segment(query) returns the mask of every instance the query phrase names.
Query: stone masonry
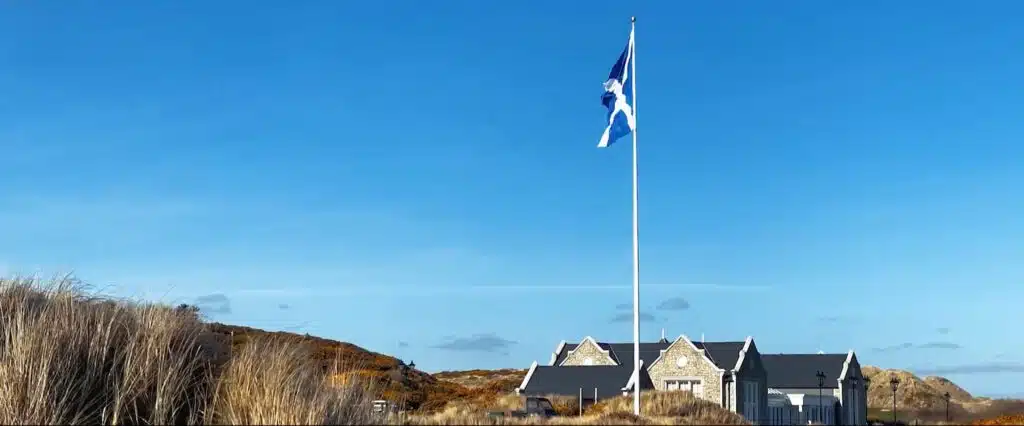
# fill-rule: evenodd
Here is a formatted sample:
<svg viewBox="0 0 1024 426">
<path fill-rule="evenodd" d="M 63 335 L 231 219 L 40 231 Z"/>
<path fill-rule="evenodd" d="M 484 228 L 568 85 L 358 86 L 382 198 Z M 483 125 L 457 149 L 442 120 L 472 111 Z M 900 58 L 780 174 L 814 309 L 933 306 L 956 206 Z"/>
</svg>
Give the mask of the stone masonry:
<svg viewBox="0 0 1024 426">
<path fill-rule="evenodd" d="M 701 351 L 695 351 L 693 347 L 684 341 L 678 341 L 667 349 L 659 360 L 653 362 L 647 370 L 657 390 L 666 390 L 665 379 L 690 377 L 702 379 L 703 392 L 702 399 L 721 405 L 721 393 L 722 387 L 720 370 L 706 359 Z M 682 367 L 678 366 L 677 361 L 681 356 L 686 357 L 687 361 Z"/>
<path fill-rule="evenodd" d="M 581 366 L 586 365 L 585 360 L 589 357 L 592 361 L 592 365 L 601 365 L 610 366 L 617 365 L 612 359 L 609 354 L 596 345 L 591 339 L 584 339 L 573 351 L 568 354 L 562 365 L 569 366 Z"/>
</svg>

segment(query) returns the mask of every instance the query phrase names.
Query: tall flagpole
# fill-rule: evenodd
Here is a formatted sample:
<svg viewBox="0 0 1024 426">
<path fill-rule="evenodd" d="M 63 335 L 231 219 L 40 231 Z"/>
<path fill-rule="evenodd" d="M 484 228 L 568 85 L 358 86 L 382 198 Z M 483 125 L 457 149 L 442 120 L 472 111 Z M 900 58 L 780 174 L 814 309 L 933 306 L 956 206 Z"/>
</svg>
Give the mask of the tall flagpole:
<svg viewBox="0 0 1024 426">
<path fill-rule="evenodd" d="M 634 384 L 634 414 L 640 416 L 640 358 L 639 343 L 640 339 L 639 326 L 639 268 L 638 225 L 638 177 L 637 154 L 637 104 L 636 81 L 635 50 L 635 16 L 631 17 L 630 57 L 632 94 L 632 110 L 634 122 L 632 134 L 633 144 L 633 159 L 632 164 L 633 176 L 633 320 L 634 354 L 634 372 L 636 380 Z"/>
</svg>

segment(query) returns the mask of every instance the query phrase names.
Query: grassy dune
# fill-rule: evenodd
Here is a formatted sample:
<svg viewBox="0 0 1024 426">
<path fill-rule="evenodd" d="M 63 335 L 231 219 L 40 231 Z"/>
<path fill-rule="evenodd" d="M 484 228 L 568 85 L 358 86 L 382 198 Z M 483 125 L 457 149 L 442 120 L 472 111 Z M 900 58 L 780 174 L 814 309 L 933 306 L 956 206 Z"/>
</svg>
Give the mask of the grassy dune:
<svg viewBox="0 0 1024 426">
<path fill-rule="evenodd" d="M 270 338 L 252 343 L 232 354 L 230 343 L 211 331 L 194 313 L 163 306 L 107 300 L 86 295 L 77 281 L 66 277 L 44 283 L 32 278 L 0 279 L 0 424 L 373 424 L 365 405 L 372 390 L 363 385 L 325 386 L 326 371 L 311 362 L 310 348 L 288 341 Z"/>
<path fill-rule="evenodd" d="M 66 277 L 43 282 L 34 278 L 0 278 L 0 424 L 304 424 L 492 424 L 485 414 L 489 410 L 520 408 L 521 400 L 509 392 L 511 377 L 471 387 L 436 379 L 429 374 L 403 367 L 398 360 L 341 342 L 204 322 L 193 309 L 106 299 L 90 295 L 79 281 Z M 628 400 L 606 400 L 583 415 L 577 417 L 573 400 L 554 398 L 557 409 L 566 416 L 546 422 L 552 424 L 744 424 L 738 416 L 684 394 L 645 395 L 646 417 L 637 418 L 628 413 Z M 382 418 L 371 414 L 370 401 L 379 398 L 397 399 L 418 404 L 412 414 Z M 499 420 L 511 424 L 525 424 L 525 420 Z"/>
<path fill-rule="evenodd" d="M 486 425 L 507 424 L 511 425 L 534 424 L 567 425 L 743 425 L 750 424 L 737 414 L 729 412 L 714 404 L 694 397 L 688 392 L 654 392 L 641 395 L 641 411 L 643 415 L 639 417 L 632 415 L 632 397 L 618 397 L 599 402 L 579 416 L 574 399 L 555 397 L 551 399 L 560 416 L 549 420 L 527 419 L 488 419 L 485 412 L 492 410 L 509 410 L 522 409 L 522 400 L 514 395 L 506 395 L 482 404 L 467 402 L 450 404 L 445 411 L 430 415 L 408 417 L 401 423 L 409 425 Z"/>
</svg>

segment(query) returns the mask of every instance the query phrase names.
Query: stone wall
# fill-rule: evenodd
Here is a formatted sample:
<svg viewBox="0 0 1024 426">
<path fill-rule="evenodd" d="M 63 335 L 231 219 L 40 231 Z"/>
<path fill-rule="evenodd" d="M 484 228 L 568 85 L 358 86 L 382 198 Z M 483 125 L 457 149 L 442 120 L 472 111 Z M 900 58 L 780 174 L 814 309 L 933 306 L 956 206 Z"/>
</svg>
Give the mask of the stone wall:
<svg viewBox="0 0 1024 426">
<path fill-rule="evenodd" d="M 702 379 L 703 392 L 702 399 L 721 405 L 722 401 L 722 387 L 720 370 L 705 358 L 702 351 L 695 350 L 693 346 L 684 341 L 679 341 L 674 344 L 656 361 L 647 369 L 657 390 L 666 390 L 665 379 L 690 377 Z M 678 361 L 682 356 L 687 360 L 680 366 Z"/>
<path fill-rule="evenodd" d="M 617 365 L 610 356 L 609 353 L 603 350 L 590 339 L 584 339 L 574 350 L 568 353 L 562 365 L 569 366 L 581 366 L 586 365 L 586 359 L 591 359 L 592 363 L 589 365 Z"/>
</svg>

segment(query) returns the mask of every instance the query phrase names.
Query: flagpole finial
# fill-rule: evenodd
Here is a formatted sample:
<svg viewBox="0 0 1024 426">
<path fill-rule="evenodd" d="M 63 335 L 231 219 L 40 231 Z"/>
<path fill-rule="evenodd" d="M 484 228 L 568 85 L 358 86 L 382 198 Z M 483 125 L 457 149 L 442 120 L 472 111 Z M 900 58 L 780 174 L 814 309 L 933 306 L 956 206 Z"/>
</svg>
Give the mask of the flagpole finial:
<svg viewBox="0 0 1024 426">
<path fill-rule="evenodd" d="M 636 19 L 636 17 L 634 16 L 631 17 L 631 22 L 634 23 L 635 23 Z"/>
</svg>

